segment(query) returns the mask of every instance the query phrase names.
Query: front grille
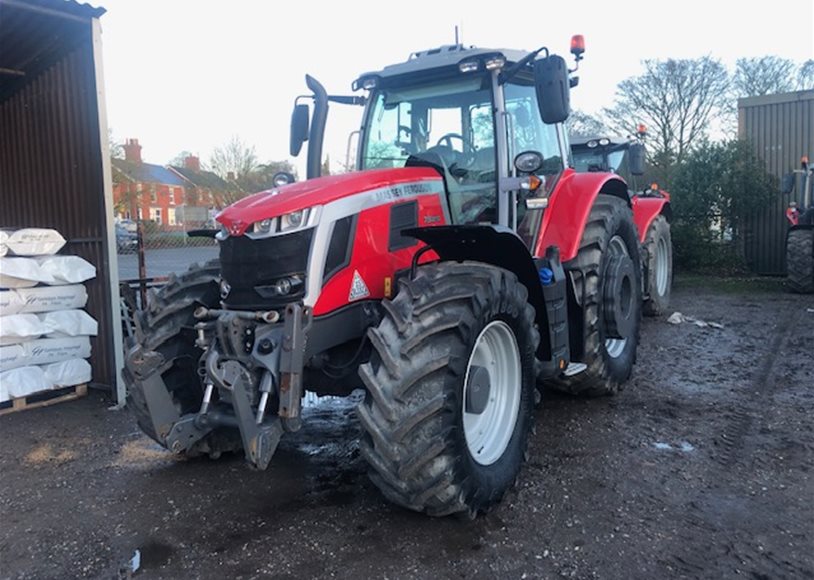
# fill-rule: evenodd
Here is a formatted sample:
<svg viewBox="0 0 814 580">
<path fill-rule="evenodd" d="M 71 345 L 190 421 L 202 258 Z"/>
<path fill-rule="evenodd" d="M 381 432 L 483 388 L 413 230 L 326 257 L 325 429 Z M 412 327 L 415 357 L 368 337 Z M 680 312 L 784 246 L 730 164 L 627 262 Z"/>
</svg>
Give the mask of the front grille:
<svg viewBox="0 0 814 580">
<path fill-rule="evenodd" d="M 279 307 L 302 298 L 306 284 L 301 285 L 296 292 L 285 296 L 263 297 L 255 288 L 270 286 L 283 277 L 293 275 L 305 276 L 314 228 L 263 239 L 252 239 L 245 236 L 229 237 L 220 242 L 220 258 L 222 277 L 231 288 L 223 302 L 228 308 L 259 310 Z"/>
</svg>

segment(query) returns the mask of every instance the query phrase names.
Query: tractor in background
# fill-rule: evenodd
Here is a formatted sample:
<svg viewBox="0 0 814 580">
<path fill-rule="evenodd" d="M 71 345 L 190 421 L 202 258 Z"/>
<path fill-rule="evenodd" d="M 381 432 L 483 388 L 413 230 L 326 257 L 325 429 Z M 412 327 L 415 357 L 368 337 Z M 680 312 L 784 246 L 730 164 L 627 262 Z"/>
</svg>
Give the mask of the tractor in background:
<svg viewBox="0 0 814 580">
<path fill-rule="evenodd" d="M 574 68 L 544 47 L 532 52 L 451 45 L 412 54 L 408 60 L 360 76 L 353 85 L 354 95 L 332 95 L 311 75 L 305 78 L 312 95 L 297 98 L 292 116 L 290 152 L 296 156 L 308 142 L 307 180 L 297 183 L 281 174 L 274 188 L 240 200 L 217 215 L 220 259 L 176 277 L 150 296 L 127 345 L 125 377 L 131 406 L 142 429 L 168 450 L 190 456 L 242 450 L 251 466 L 267 468 L 282 436 L 301 428 L 303 394 L 347 395 L 362 385 L 366 396 L 356 411 L 364 433 L 359 446 L 375 485 L 394 503 L 426 514 L 474 516 L 498 502 L 515 479 L 526 454 L 538 387 L 550 386 L 575 395 L 596 396 L 615 394 L 631 375 L 638 345 L 642 303 L 641 231 L 661 214 L 658 204 L 636 203 L 622 178 L 611 172 L 577 173 L 572 167 L 564 122 L 569 114 L 569 95 L 585 47 L 581 36 L 573 37 Z M 341 175 L 319 176 L 329 103 L 364 107 L 355 172 Z"/>
<path fill-rule="evenodd" d="M 669 307 L 673 272 L 673 261 L 670 222 L 672 215 L 669 194 L 661 189 L 654 182 L 645 188 L 640 188 L 636 180 L 645 173 L 645 145 L 646 127 L 639 123 L 636 137 L 625 138 L 609 135 L 571 135 L 572 166 L 579 172 L 610 172 L 621 176 L 629 186 L 636 224 L 642 237 L 643 291 L 643 314 L 650 316 L 664 315 Z"/>
<path fill-rule="evenodd" d="M 802 176 L 799 199 L 791 201 L 786 211 L 786 217 L 790 225 L 786 237 L 786 247 L 787 283 L 790 290 L 799 293 L 814 293 L 814 204 L 812 204 L 812 189 L 814 185 L 814 167 L 810 164 L 807 156 L 802 156 L 800 168 L 784 176 L 782 184 L 782 192 L 789 195 L 794 191 L 798 175 Z"/>
</svg>

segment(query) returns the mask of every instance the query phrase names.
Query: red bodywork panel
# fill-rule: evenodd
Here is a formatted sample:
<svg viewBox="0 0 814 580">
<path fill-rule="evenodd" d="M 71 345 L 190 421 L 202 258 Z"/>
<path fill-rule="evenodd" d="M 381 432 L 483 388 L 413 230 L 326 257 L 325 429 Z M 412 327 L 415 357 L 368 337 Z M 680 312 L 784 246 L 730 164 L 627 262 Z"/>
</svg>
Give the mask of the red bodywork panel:
<svg viewBox="0 0 814 580">
<path fill-rule="evenodd" d="M 320 316 L 347 305 L 354 275 L 357 271 L 371 294 L 364 299 L 379 301 L 386 297 L 392 298 L 397 292 L 395 274 L 410 267 L 414 253 L 426 244 L 417 241 L 413 246 L 392 251 L 388 249 L 390 233 L 390 210 L 393 203 L 388 203 L 359 212 L 351 259 L 349 265 L 330 278 L 323 287 L 313 309 L 314 316 Z M 434 226 L 445 224 L 444 213 L 439 195 L 431 194 L 418 197 L 418 224 L 422 226 L 430 223 Z M 438 256 L 432 250 L 422 256 L 418 263 L 423 263 L 437 260 Z M 390 278 L 391 291 L 388 297 L 385 292 L 385 278 Z M 436 181 L 439 175 L 433 171 Z"/>
<path fill-rule="evenodd" d="M 797 226 L 799 223 L 799 210 L 795 207 L 790 207 L 786 209 L 785 216 L 792 226 Z"/>
<path fill-rule="evenodd" d="M 579 173 L 568 167 L 563 173 L 549 199 L 548 207 L 544 212 L 542 226 L 533 252 L 534 256 L 543 256 L 547 247 L 554 245 L 559 247 L 562 262 L 576 258 L 588 218 L 596 198 L 603 186 L 610 180 L 622 180 L 617 175 L 610 173 Z M 642 197 L 634 196 L 631 201 L 635 224 L 638 228 L 640 241 L 644 241 L 647 229 L 655 217 L 661 213 L 665 205 L 669 203 L 669 194 L 664 197 Z"/>
<path fill-rule="evenodd" d="M 439 174 L 431 168 L 411 167 L 396 169 L 379 169 L 318 178 L 292 184 L 251 195 L 224 209 L 216 219 L 228 229 L 231 235 L 242 235 L 251 224 L 264 219 L 278 216 L 315 206 L 327 204 L 357 193 L 400 184 L 426 180 L 439 181 Z"/>
<path fill-rule="evenodd" d="M 609 173 L 578 173 L 569 167 L 563 173 L 550 197 L 548 206 L 543 215 L 542 226 L 532 255 L 544 257 L 546 248 L 553 245 L 559 248 L 562 263 L 568 261 L 576 257 L 589 214 L 596 198 L 603 185 L 611 179 L 619 179 L 616 175 Z"/>
<path fill-rule="evenodd" d="M 632 205 L 634 222 L 638 229 L 640 242 L 644 242 L 648 230 L 653 220 L 664 211 L 665 206 L 669 203 L 669 194 L 664 194 L 668 197 L 643 197 L 635 196 L 632 200 Z"/>
</svg>

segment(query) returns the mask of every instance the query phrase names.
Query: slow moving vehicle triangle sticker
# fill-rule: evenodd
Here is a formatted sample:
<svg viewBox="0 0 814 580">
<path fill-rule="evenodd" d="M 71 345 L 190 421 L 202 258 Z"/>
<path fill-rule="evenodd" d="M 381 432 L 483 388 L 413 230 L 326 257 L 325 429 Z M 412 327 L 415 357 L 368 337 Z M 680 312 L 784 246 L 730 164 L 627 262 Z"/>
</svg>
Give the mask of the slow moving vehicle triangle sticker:
<svg viewBox="0 0 814 580">
<path fill-rule="evenodd" d="M 358 272 L 359 271 L 354 270 L 354 274 L 348 300 L 353 301 L 369 296 L 370 294 L 369 290 L 365 283 Z"/>
</svg>

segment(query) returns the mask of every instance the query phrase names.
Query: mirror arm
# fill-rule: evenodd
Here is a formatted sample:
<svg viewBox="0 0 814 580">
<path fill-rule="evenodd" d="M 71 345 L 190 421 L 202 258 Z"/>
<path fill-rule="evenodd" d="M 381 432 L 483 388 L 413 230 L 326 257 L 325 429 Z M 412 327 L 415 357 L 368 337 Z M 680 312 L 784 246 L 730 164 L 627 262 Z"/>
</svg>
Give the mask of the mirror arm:
<svg viewBox="0 0 814 580">
<path fill-rule="evenodd" d="M 498 83 L 502 85 L 506 83 L 510 80 L 521 70 L 534 59 L 540 52 L 545 51 L 545 55 L 546 59 L 549 55 L 548 47 L 541 47 L 535 51 L 531 52 L 506 70 L 501 72 L 498 79 Z"/>
</svg>

